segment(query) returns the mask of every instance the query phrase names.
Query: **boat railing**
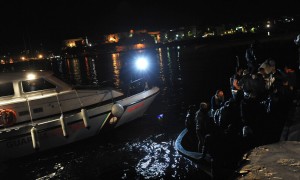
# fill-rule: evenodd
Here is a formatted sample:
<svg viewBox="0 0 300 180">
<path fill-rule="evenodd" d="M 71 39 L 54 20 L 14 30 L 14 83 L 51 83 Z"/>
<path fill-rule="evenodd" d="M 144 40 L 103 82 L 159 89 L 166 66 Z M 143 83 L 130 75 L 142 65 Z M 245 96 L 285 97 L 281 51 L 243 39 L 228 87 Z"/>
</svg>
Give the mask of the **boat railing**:
<svg viewBox="0 0 300 180">
<path fill-rule="evenodd" d="M 62 131 L 62 135 L 66 138 L 68 138 L 70 132 L 68 132 L 68 125 L 79 121 L 83 121 L 84 127 L 89 130 L 89 123 L 88 125 L 89 118 L 90 116 L 94 116 L 95 114 L 99 113 L 99 107 L 95 107 L 88 110 L 87 110 L 83 108 L 79 111 L 74 113 L 64 113 L 62 112 L 54 117 L 45 118 L 37 120 L 32 120 L 28 122 L 22 124 L 18 124 L 11 126 L 5 126 L 1 125 L 0 132 L 1 141 L 3 141 L 8 140 L 14 136 L 18 136 L 22 134 L 26 135 L 27 134 L 31 136 L 32 141 L 33 149 L 39 149 L 40 147 L 38 134 L 39 134 L 44 131 L 50 127 L 60 127 Z M 101 112 L 104 112 L 111 107 L 113 103 L 107 105 L 106 106 Z M 29 102 L 28 108 L 30 109 L 30 104 Z M 59 101 L 59 99 L 57 96 L 57 100 Z"/>
<path fill-rule="evenodd" d="M 72 88 L 77 90 L 84 89 L 97 89 L 101 90 L 102 89 L 107 90 L 111 90 L 114 88 L 118 89 L 125 93 L 125 96 L 128 96 L 142 92 L 149 89 L 151 84 L 152 83 L 149 83 L 147 78 L 143 77 L 133 80 L 131 80 L 125 83 L 121 83 L 120 85 L 115 85 L 113 81 L 112 80 L 108 80 L 100 82 L 98 85 L 73 85 Z"/>
<path fill-rule="evenodd" d="M 55 117 L 57 118 L 52 118 L 47 120 L 43 119 L 44 120 L 38 120 L 33 122 L 29 122 L 24 124 L 22 124 L 6 127 L 4 125 L 0 125 L 4 128 L 0 129 L 0 134 L 7 132 L 10 132 L 15 130 L 16 131 L 26 128 L 30 128 L 36 126 L 38 126 L 44 124 L 52 123 L 56 121 L 59 121 L 59 117 Z"/>
</svg>

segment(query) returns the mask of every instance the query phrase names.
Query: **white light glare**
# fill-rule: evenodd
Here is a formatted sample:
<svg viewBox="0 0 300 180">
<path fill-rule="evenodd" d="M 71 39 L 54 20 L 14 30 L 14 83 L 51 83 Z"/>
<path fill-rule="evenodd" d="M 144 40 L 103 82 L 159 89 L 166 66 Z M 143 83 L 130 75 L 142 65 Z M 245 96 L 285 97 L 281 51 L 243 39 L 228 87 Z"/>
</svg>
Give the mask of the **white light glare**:
<svg viewBox="0 0 300 180">
<path fill-rule="evenodd" d="M 140 59 L 139 57 L 136 61 L 136 65 L 137 69 L 142 70 L 144 70 L 148 68 L 148 62 L 146 58 L 142 57 Z"/>
<path fill-rule="evenodd" d="M 27 80 L 32 80 L 36 79 L 36 75 L 32 73 L 28 73 L 30 74 L 27 74 Z"/>
</svg>

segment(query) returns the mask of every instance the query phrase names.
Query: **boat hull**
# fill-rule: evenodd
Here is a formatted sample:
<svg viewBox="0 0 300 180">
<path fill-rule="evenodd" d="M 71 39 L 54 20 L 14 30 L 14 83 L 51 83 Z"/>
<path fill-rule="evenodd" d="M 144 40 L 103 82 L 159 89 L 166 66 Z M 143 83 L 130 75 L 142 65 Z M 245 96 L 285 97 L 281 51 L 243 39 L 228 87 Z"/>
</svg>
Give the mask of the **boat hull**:
<svg viewBox="0 0 300 180">
<path fill-rule="evenodd" d="M 62 116 L 58 115 L 54 117 L 42 119 L 29 123 L 11 127 L 6 129 L 2 129 L 0 133 L 0 160 L 1 162 L 47 150 L 73 143 L 96 135 L 105 130 L 118 127 L 126 123 L 128 123 L 142 116 L 149 107 L 159 92 L 158 87 L 153 87 L 153 88 L 115 102 L 100 105 L 92 108 L 86 109 L 86 115 L 83 115 L 80 109 L 75 112 L 69 113 Z M 121 104 L 124 108 L 124 113 L 119 117 L 114 117 L 111 112 L 112 106 L 116 103 Z M 32 132 L 33 126 L 37 132 L 37 136 L 35 137 Z M 86 127 L 83 119 L 87 119 L 86 123 L 89 127 Z M 33 145 L 38 145 L 37 147 Z"/>
</svg>

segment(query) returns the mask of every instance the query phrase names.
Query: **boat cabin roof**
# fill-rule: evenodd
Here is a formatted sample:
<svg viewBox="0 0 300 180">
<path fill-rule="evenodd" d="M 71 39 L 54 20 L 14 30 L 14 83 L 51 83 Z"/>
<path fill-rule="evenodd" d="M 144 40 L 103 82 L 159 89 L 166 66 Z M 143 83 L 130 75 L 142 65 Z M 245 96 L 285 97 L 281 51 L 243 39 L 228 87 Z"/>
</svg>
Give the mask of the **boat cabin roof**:
<svg viewBox="0 0 300 180">
<path fill-rule="evenodd" d="M 14 98 L 26 96 L 29 94 L 28 93 L 33 95 L 38 94 L 45 94 L 45 92 L 54 91 L 58 92 L 71 90 L 72 86 L 66 83 L 55 76 L 53 72 L 49 71 L 23 71 L 19 72 L 6 72 L 0 73 L 0 98 L 14 97 L 12 98 Z"/>
</svg>

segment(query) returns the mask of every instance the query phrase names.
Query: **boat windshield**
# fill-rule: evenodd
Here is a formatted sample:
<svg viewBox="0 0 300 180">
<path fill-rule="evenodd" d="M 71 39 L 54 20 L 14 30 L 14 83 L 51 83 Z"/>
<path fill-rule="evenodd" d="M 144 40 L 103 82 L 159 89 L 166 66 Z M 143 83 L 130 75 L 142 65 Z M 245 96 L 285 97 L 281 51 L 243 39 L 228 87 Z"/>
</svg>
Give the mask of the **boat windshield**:
<svg viewBox="0 0 300 180">
<path fill-rule="evenodd" d="M 44 90 L 50 89 L 54 89 L 57 87 L 46 80 L 42 78 L 40 78 L 38 79 L 32 80 L 22 81 L 23 92 L 28 92 Z"/>
<path fill-rule="evenodd" d="M 7 96 L 15 95 L 14 94 L 13 84 L 10 82 L 6 83 L 4 83 L 0 84 L 0 97 Z"/>
</svg>

